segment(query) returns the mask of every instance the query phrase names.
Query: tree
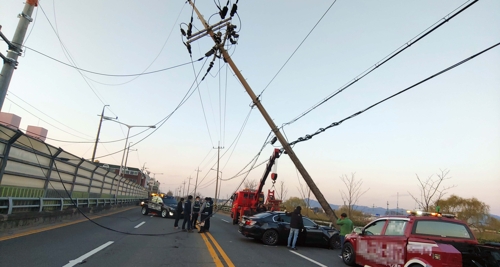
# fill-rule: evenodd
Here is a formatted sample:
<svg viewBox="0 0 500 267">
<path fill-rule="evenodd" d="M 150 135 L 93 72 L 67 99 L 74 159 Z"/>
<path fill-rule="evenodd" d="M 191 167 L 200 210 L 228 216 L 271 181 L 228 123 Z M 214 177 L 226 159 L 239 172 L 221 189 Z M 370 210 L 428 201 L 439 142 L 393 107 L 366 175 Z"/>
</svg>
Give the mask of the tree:
<svg viewBox="0 0 500 267">
<path fill-rule="evenodd" d="M 282 200 L 286 199 L 287 192 L 288 190 L 286 186 L 284 185 L 284 181 L 280 181 L 280 183 L 278 191 L 278 198 Z"/>
<path fill-rule="evenodd" d="M 351 217 L 354 207 L 358 202 L 361 196 L 366 193 L 370 189 L 362 190 L 363 179 L 356 180 L 355 173 L 352 173 L 350 177 L 344 174 L 340 178 L 346 187 L 346 191 L 340 190 L 341 196 L 345 206 L 346 206 L 347 210 L 348 217 Z"/>
<path fill-rule="evenodd" d="M 283 203 L 287 211 L 292 211 L 298 206 L 305 207 L 306 205 L 305 200 L 298 197 L 291 197 Z"/>
<path fill-rule="evenodd" d="M 245 180 L 244 185 L 244 187 L 248 189 L 255 190 L 257 188 L 257 184 L 258 185 L 256 180 L 254 179 L 252 180 Z"/>
<path fill-rule="evenodd" d="M 415 201 L 419 206 L 419 208 L 429 211 L 430 206 L 438 201 L 447 194 L 447 191 L 455 186 L 442 187 L 442 183 L 446 180 L 451 179 L 448 175 L 450 171 L 445 169 L 446 170 L 441 170 L 440 169 L 441 173 L 436 175 L 438 177 L 434 178 L 432 174 L 426 180 L 422 180 L 417 174 L 417 179 L 420 185 L 419 192 L 420 190 L 420 197 L 417 197 L 408 191 L 410 195 Z"/>
<path fill-rule="evenodd" d="M 489 220 L 489 206 L 483 202 L 479 201 L 476 197 L 466 199 L 452 194 L 449 198 L 441 200 L 435 204 L 440 207 L 442 213 L 447 213 L 456 214 L 458 219 L 463 221 L 467 223 L 468 225 L 477 229 L 481 232 L 485 230 L 484 229 Z"/>
<path fill-rule="evenodd" d="M 173 192 L 170 190 L 165 194 L 168 196 L 173 196 Z"/>
</svg>

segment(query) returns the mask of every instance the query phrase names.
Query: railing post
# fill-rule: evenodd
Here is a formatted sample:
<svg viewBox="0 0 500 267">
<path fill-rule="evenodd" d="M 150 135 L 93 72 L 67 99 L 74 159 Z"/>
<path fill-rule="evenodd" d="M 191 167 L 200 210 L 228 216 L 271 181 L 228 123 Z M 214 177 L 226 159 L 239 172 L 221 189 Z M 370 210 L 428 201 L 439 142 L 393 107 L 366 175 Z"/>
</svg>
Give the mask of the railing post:
<svg viewBox="0 0 500 267">
<path fill-rule="evenodd" d="M 52 156 L 49 163 L 48 170 L 46 175 L 46 179 L 44 185 L 44 191 L 43 196 L 44 198 L 47 197 L 48 183 L 49 185 L 50 179 L 50 178 L 55 159 L 63 150 L 60 148 L 58 148 L 58 150 Z M 50 154 L 50 149 L 48 145 L 47 144 L 47 149 L 49 152 Z M 36 156 L 36 152 L 33 148 L 33 152 Z M 40 168 L 43 168 L 41 165 Z"/>
<path fill-rule="evenodd" d="M 12 214 L 13 205 L 13 201 L 12 197 L 9 197 L 8 200 L 8 210 L 7 214 L 9 215 Z"/>
<path fill-rule="evenodd" d="M 110 172 L 109 169 L 108 170 L 104 176 L 103 179 L 100 193 L 100 197 L 102 197 L 102 194 L 104 186 L 108 173 Z"/>
<path fill-rule="evenodd" d="M 42 212 L 43 210 L 43 202 L 44 204 L 43 198 L 39 198 L 39 212 Z"/>
<path fill-rule="evenodd" d="M 3 158 L 0 167 L 0 185 L 4 174 L 5 170 L 9 157 L 10 150 L 12 145 L 19 137 L 23 135 L 23 132 L 22 132 L 18 130 L 8 141 L 4 149 L 3 154 Z"/>
<path fill-rule="evenodd" d="M 90 198 L 87 198 L 87 207 L 90 208 Z"/>
<path fill-rule="evenodd" d="M 96 167 L 92 172 L 90 179 L 89 186 L 88 184 L 88 189 L 87 193 L 89 194 L 90 197 L 90 188 L 91 190 L 93 180 L 95 173 L 99 167 L 99 165 L 96 165 Z"/>
<path fill-rule="evenodd" d="M 72 198 L 72 193 L 73 193 L 76 180 L 78 172 L 79 169 L 81 165 L 85 160 L 82 158 L 80 161 L 75 167 L 74 175 L 73 180 L 70 191 L 70 196 L 68 197 Z"/>
<path fill-rule="evenodd" d="M 76 201 L 76 206 L 78 209 L 79 203 L 79 198 L 77 198 Z"/>
<path fill-rule="evenodd" d="M 60 212 L 61 211 L 63 211 L 64 205 L 64 198 L 60 198 L 61 204 Z"/>
</svg>

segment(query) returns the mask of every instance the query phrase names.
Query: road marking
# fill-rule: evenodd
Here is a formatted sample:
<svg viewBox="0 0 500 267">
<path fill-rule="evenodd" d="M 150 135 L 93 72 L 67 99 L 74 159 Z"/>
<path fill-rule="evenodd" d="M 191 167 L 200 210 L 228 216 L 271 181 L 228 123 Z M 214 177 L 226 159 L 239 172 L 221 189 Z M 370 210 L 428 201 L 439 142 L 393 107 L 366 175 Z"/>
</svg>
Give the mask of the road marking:
<svg viewBox="0 0 500 267">
<path fill-rule="evenodd" d="M 319 266 L 323 267 L 327 267 L 327 266 L 320 263 L 316 261 L 301 254 L 294 251 L 290 251 L 292 250 L 289 251 L 309 261 L 318 265 Z"/>
<path fill-rule="evenodd" d="M 205 234 L 201 234 L 201 236 L 206 245 L 211 256 L 216 266 L 217 267 L 222 267 L 224 266 L 220 260 L 218 256 L 210 243 L 207 238 Z"/>
<path fill-rule="evenodd" d="M 214 244 L 217 249 L 221 255 L 228 266 L 229 267 L 233 267 L 235 266 L 229 258 L 224 251 L 220 246 L 213 236 L 208 232 L 205 234 L 209 237 Z"/>
<path fill-rule="evenodd" d="M 0 238 L 0 242 L 3 241 L 16 238 L 34 234 L 59 228 L 87 221 L 89 220 L 85 218 L 82 219 L 70 222 L 60 224 L 52 226 L 45 227 L 38 229 L 33 230 L 29 230 L 19 233 L 7 236 L 1 237 Z M 130 210 L 137 207 L 132 207 L 130 208 L 110 213 L 104 215 L 96 216 L 87 216 L 92 220 L 112 215 Z"/>
<path fill-rule="evenodd" d="M 227 223 L 229 223 L 229 221 L 222 219 L 221 220 Z"/>
<path fill-rule="evenodd" d="M 140 223 L 133 228 L 137 228 L 136 229 L 138 228 L 144 224 L 145 224 L 145 221 L 144 221 Z"/>
<path fill-rule="evenodd" d="M 113 241 L 108 241 L 108 242 L 87 253 L 74 260 L 70 260 L 68 264 L 67 264 L 62 267 L 72 267 L 83 262 L 86 259 L 100 251 L 112 244 L 115 242 Z"/>
</svg>

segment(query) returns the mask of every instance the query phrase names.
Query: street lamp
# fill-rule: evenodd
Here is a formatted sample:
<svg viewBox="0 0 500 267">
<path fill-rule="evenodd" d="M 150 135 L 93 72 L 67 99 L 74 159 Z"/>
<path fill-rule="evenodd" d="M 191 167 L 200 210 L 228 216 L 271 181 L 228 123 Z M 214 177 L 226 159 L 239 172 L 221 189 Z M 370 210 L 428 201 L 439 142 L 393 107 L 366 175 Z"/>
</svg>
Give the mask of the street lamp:
<svg viewBox="0 0 500 267">
<path fill-rule="evenodd" d="M 123 125 L 127 127 L 128 128 L 125 145 L 123 152 L 121 164 L 120 166 L 119 175 L 123 176 L 123 167 L 125 156 L 127 149 L 128 140 L 131 127 L 132 128 L 137 128 L 141 127 L 150 128 L 156 128 L 156 126 L 154 125 L 150 126 L 128 125 L 124 123 L 120 122 L 116 120 L 110 119 L 106 117 L 103 118 Z"/>
</svg>

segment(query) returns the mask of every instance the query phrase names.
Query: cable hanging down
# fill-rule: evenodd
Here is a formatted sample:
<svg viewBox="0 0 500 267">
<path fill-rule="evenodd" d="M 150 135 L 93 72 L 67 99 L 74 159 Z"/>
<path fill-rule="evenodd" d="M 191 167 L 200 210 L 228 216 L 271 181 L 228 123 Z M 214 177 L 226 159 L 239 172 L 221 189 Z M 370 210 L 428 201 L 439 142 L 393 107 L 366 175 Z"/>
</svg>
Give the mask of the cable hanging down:
<svg viewBox="0 0 500 267">
<path fill-rule="evenodd" d="M 399 54 L 425 37 L 470 7 L 474 4 L 478 2 L 478 0 L 475 0 L 467 5 L 465 4 L 470 1 L 468 1 L 461 5 L 441 19 L 433 24 L 423 31 L 395 50 L 361 73 L 349 82 L 325 98 L 321 101 L 311 107 L 295 118 L 288 122 L 283 124 L 284 125 L 279 128 L 283 128 L 283 126 L 289 125 L 295 122 L 311 112 L 313 110 L 325 103 L 363 78 L 398 55 Z"/>
<path fill-rule="evenodd" d="M 370 106 L 347 117 L 339 121 L 333 123 L 323 128 L 318 129 L 315 133 L 307 135 L 303 137 L 299 137 L 298 139 L 288 144 L 292 146 L 300 142 L 303 142 L 311 139 L 315 136 L 326 131 L 328 129 L 333 127 L 338 126 L 343 122 L 347 120 L 351 119 L 388 100 L 395 97 L 432 79 L 448 71 L 465 63 L 486 52 L 500 45 L 500 42 L 499 42 L 467 58 L 452 65 L 447 68 L 440 71 L 402 90 Z"/>
</svg>

